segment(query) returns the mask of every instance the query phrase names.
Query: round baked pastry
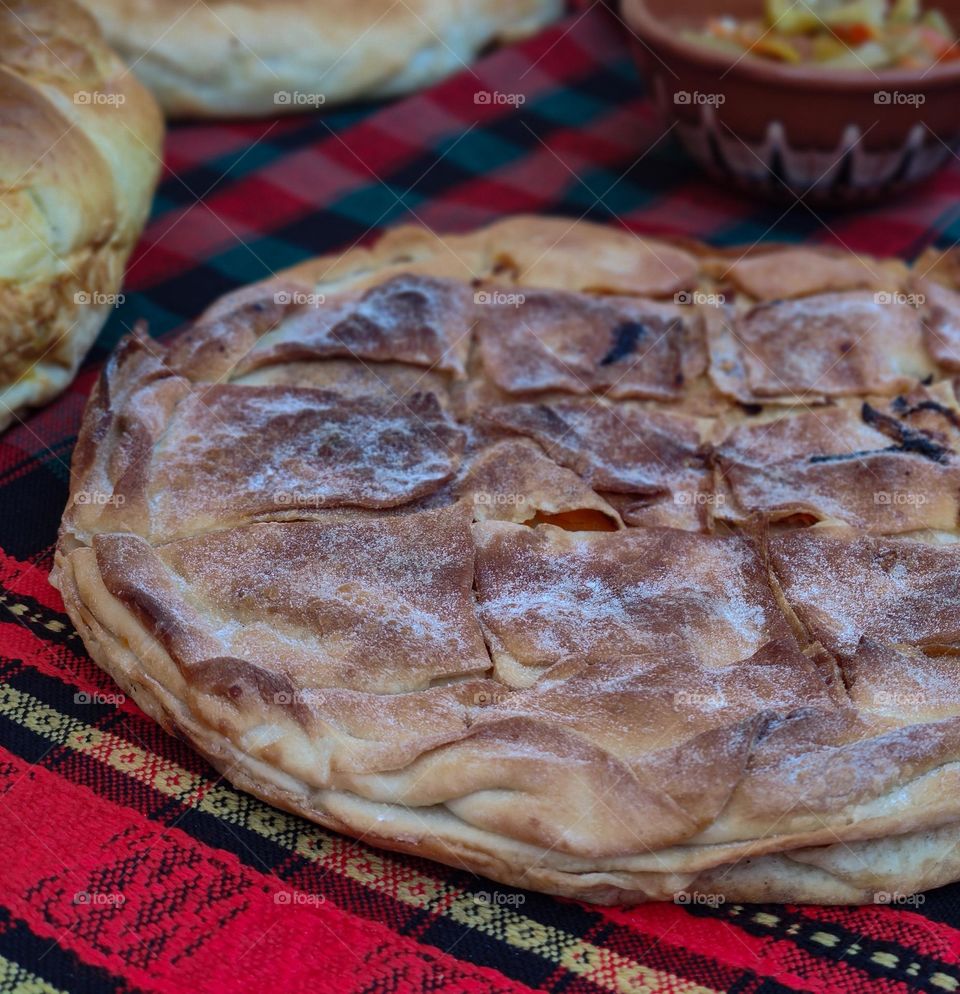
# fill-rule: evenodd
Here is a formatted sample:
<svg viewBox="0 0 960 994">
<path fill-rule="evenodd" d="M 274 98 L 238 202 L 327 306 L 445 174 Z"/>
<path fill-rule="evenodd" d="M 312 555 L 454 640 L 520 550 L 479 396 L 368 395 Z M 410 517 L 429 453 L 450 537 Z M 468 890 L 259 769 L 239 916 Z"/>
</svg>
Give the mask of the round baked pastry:
<svg viewBox="0 0 960 994">
<path fill-rule="evenodd" d="M 392 96 L 423 87 L 465 67 L 480 51 L 493 43 L 517 38 L 541 28 L 562 11 L 562 0 L 240 0 L 83 0 L 100 21 L 108 38 L 157 96 L 168 116 L 227 117 L 297 113 L 354 99 Z"/>
<path fill-rule="evenodd" d="M 867 902 L 960 878 L 960 531 L 960 412 L 952 379 L 960 370 L 960 296 L 951 285 L 922 283 L 904 265 L 797 247 L 724 255 L 561 219 L 512 218 L 472 234 L 442 237 L 412 227 L 225 298 L 165 347 L 134 334 L 112 356 L 84 416 L 54 577 L 89 652 L 156 721 L 191 743 L 234 784 L 282 807 L 380 846 L 421 854 L 513 884 L 609 904 L 697 893 L 741 901 Z"/>
<path fill-rule="evenodd" d="M 68 384 L 118 298 L 124 267 L 146 219 L 161 162 L 162 118 L 155 102 L 107 46 L 92 16 L 70 0 L 10 0 L 0 5 L 0 403 L 0 427 L 5 427 L 22 408 L 46 402 Z"/>
</svg>

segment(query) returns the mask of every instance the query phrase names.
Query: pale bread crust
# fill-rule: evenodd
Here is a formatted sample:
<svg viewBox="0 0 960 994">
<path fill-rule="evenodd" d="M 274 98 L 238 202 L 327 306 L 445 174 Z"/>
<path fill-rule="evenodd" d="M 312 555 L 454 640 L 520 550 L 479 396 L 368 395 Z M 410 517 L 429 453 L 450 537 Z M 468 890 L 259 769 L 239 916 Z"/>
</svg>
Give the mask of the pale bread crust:
<svg viewBox="0 0 960 994">
<path fill-rule="evenodd" d="M 222 0 L 196 4 L 183 0 L 83 0 L 99 20 L 109 40 L 155 94 L 168 115 L 176 117 L 237 117 L 294 113 L 355 99 L 393 96 L 421 88 L 462 69 L 490 44 L 515 39 L 536 31 L 561 14 L 562 0 L 408 0 L 402 4 L 375 0 Z"/>
<path fill-rule="evenodd" d="M 107 45 L 93 18 L 72 0 L 15 0 L 0 7 L 0 204 L 0 418 L 1 429 L 26 408 L 44 403 L 67 386 L 112 309 L 122 282 L 124 267 L 145 222 L 162 160 L 162 120 L 156 103 Z"/>
<path fill-rule="evenodd" d="M 390 315 L 439 277 L 443 293 L 519 292 L 526 286 L 671 298 L 730 291 L 729 259 L 700 247 L 672 245 L 560 219 L 513 218 L 472 234 L 442 237 L 400 228 L 368 247 L 321 259 L 223 299 L 168 346 L 133 337 L 120 348 L 90 400 L 77 449 L 54 579 L 93 658 L 161 725 L 188 740 L 233 782 L 265 800 L 381 846 L 426 855 L 507 883 L 607 904 L 663 899 L 697 891 L 739 901 L 867 902 L 943 884 L 960 876 L 960 683 L 950 665 L 960 641 L 956 507 L 846 503 L 829 461 L 803 504 L 794 499 L 816 432 L 803 431 L 765 448 L 751 425 L 799 415 L 797 400 L 778 396 L 751 415 L 697 368 L 681 401 L 600 401 L 643 427 L 648 416 L 693 433 L 682 472 L 639 479 L 616 461 L 623 445 L 571 393 L 505 394 L 441 319 L 395 325 L 402 362 L 389 359 L 378 322 L 350 320 L 331 333 L 320 312 L 380 287 L 399 287 Z M 326 362 L 342 377 L 351 352 L 365 356 L 337 410 L 345 417 L 368 417 L 350 398 L 373 368 L 384 390 L 411 390 L 405 366 L 427 375 L 438 406 L 396 397 L 399 458 L 435 436 L 444 419 L 480 425 L 476 415 L 497 405 L 575 415 L 596 444 L 578 453 L 550 419 L 471 429 L 462 443 L 444 434 L 431 476 L 379 476 L 356 491 L 361 505 L 318 499 L 293 510 L 262 504 L 238 450 L 222 461 L 202 447 L 207 427 L 184 414 L 196 385 L 229 379 L 245 397 L 287 397 L 283 383 L 332 383 Z M 854 350 L 845 373 L 870 385 L 871 420 L 841 429 L 851 452 L 877 437 L 878 486 L 902 486 L 902 469 L 953 472 L 958 408 L 947 369 L 897 402 L 900 362 L 924 370 L 932 361 L 914 332 L 907 358 Z M 837 377 L 830 405 L 804 386 L 805 404 L 850 420 L 862 401 Z M 915 291 L 916 275 L 900 264 L 867 262 L 885 293 Z M 193 499 L 169 505 L 179 458 L 193 444 L 203 456 L 182 456 L 197 488 Z M 769 291 L 759 265 L 750 276 L 758 298 L 727 300 L 730 327 Z M 754 507 L 750 480 L 774 478 L 787 496 Z M 705 500 L 636 502 L 649 487 L 714 496 Z M 845 286 L 832 274 L 825 293 L 863 293 L 859 265 Z M 505 482 L 522 491 L 523 501 L 476 501 Z M 208 510 L 217 478 L 239 502 Z M 572 511 L 589 531 L 571 531 L 547 522 Z M 317 311 L 297 309 L 297 293 L 327 296 Z M 316 433 L 297 406 L 280 415 Z M 821 518 L 812 530 L 793 527 L 797 513 Z M 906 444 L 918 434 L 929 442 L 924 456 Z M 812 582 L 811 562 L 838 584 Z M 309 484 L 321 497 L 335 473 Z M 231 424 L 249 423 L 249 399 Z M 124 500 L 98 504 L 92 492 Z"/>
</svg>

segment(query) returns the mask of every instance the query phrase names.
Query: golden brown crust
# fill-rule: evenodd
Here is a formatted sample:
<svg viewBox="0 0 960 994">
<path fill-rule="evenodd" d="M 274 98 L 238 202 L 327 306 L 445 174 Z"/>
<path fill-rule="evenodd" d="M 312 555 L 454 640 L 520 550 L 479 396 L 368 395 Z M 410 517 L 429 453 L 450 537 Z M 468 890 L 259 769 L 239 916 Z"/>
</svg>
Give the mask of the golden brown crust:
<svg viewBox="0 0 960 994">
<path fill-rule="evenodd" d="M 481 522 L 473 528 L 477 554 L 475 580 L 479 617 L 487 632 L 496 677 L 506 684 L 527 686 L 552 665 L 569 658 L 588 663 L 623 653 L 665 659 L 681 655 L 691 656 L 707 668 L 746 660 L 772 641 L 789 640 L 791 634 L 770 591 L 759 550 L 743 535 L 707 535 L 673 528 L 637 528 L 623 532 L 584 534 L 547 526 L 532 528 L 505 522 Z"/>
<path fill-rule="evenodd" d="M 904 273 L 903 263 L 868 259 L 840 251 L 801 247 L 766 250 L 758 246 L 756 250 L 744 255 L 733 251 L 737 258 L 728 266 L 717 266 L 717 276 L 722 281 L 729 281 L 743 292 L 756 299 L 794 298 L 819 293 L 870 289 L 878 291 L 898 289 Z"/>
<path fill-rule="evenodd" d="M 0 429 L 26 407 L 44 403 L 67 385 L 117 300 L 126 261 L 144 224 L 161 162 L 162 124 L 156 104 L 105 43 L 92 17 L 71 0 L 13 0 L 0 8 L 0 256 Z"/>
<path fill-rule="evenodd" d="M 676 401 L 682 398 L 686 384 L 704 373 L 707 353 L 697 312 L 676 304 L 625 297 L 565 293 L 561 291 L 527 291 L 522 295 L 490 290 L 491 304 L 477 321 L 478 359 L 484 373 L 501 391 L 513 395 L 535 394 L 556 391 L 578 395 L 605 394 L 614 399 L 641 399 Z M 625 369 L 623 362 L 633 356 L 643 360 Z M 517 320 L 516 308 L 522 307 L 522 318 Z"/>
<path fill-rule="evenodd" d="M 482 450 L 471 462 L 456 489 L 456 496 L 472 503 L 474 521 L 499 520 L 518 523 L 539 522 L 549 523 L 550 519 L 558 515 L 577 515 L 586 527 L 596 530 L 615 530 L 625 527 L 617 511 L 585 483 L 578 474 L 556 463 L 532 440 L 519 438 L 497 442 Z"/>
<path fill-rule="evenodd" d="M 481 411 L 477 418 L 502 431 L 535 439 L 554 461 L 574 471 L 595 490 L 635 495 L 650 499 L 676 499 L 687 493 L 694 493 L 707 483 L 707 470 L 697 420 L 683 415 L 651 410 L 628 404 L 610 405 L 593 398 L 584 400 L 578 398 L 535 404 L 498 405 Z"/>
<path fill-rule="evenodd" d="M 946 287 L 928 278 L 920 284 L 929 317 L 925 324 L 926 344 L 931 355 L 941 367 L 955 373 L 960 372 L 960 294 L 955 289 Z"/>
<path fill-rule="evenodd" d="M 960 613 L 956 602 L 960 574 L 960 545 L 954 543 L 930 544 L 896 538 L 852 537 L 845 528 L 835 535 L 828 529 L 790 531 L 773 537 L 769 544 L 771 565 L 786 598 L 796 612 L 809 636 L 841 660 L 855 654 L 865 640 L 887 646 L 909 646 L 935 652 L 956 652 L 960 647 Z"/>
<path fill-rule="evenodd" d="M 769 418 L 753 417 L 733 429 L 717 446 L 713 457 L 721 474 L 723 500 L 716 517 L 743 524 L 759 515 L 771 522 L 805 514 L 817 521 L 839 521 L 863 530 L 889 534 L 916 532 L 925 529 L 953 531 L 960 516 L 960 466 L 950 453 L 960 450 L 960 413 L 951 389 L 935 391 L 922 386 L 896 400 L 813 409 Z M 943 449 L 936 448 L 938 439 L 949 440 Z"/>
<path fill-rule="evenodd" d="M 327 308 L 298 304 L 297 291 L 276 293 L 273 298 L 287 305 L 281 325 L 259 338 L 232 371 L 236 377 L 263 366 L 314 359 L 351 358 L 375 362 L 400 362 L 463 378 L 474 316 L 474 294 L 467 285 L 420 275 L 401 274 L 358 293 L 338 295 Z"/>
<path fill-rule="evenodd" d="M 561 0 L 475 0 L 455 5 L 446 0 L 412 0 L 393 4 L 378 0 L 325 0 L 318 4 L 299 0 L 220 0 L 197 4 L 187 0 L 83 0 L 99 20 L 111 44 L 134 66 L 170 116 L 230 117 L 303 112 L 320 106 L 358 98 L 391 96 L 424 86 L 461 69 L 490 44 L 531 34 L 561 13 Z"/>
<path fill-rule="evenodd" d="M 925 348 L 923 325 L 916 308 L 883 292 L 849 291 L 840 293 L 829 292 L 796 299 L 758 303 L 742 313 L 725 317 L 714 311 L 710 325 L 711 374 L 718 387 L 733 398 L 748 403 L 815 401 L 831 398 L 872 394 L 889 395 L 905 391 L 935 371 L 934 363 Z"/>
<path fill-rule="evenodd" d="M 896 290 L 838 289 L 835 270 L 808 260 L 808 277 L 776 320 L 761 270 L 747 272 L 752 294 L 718 290 L 727 260 L 706 250 L 639 240 L 592 225 L 520 217 L 448 240 L 416 229 L 395 230 L 373 247 L 318 261 L 224 299 L 166 346 L 133 335 L 110 361 L 87 409 L 57 553 L 56 581 L 90 652 L 157 721 L 184 736 L 240 787 L 331 827 L 522 885 L 612 904 L 698 891 L 736 900 L 868 901 L 945 882 L 960 874 L 953 851 L 960 822 L 960 684 L 950 663 L 960 649 L 959 411 L 948 364 L 927 345 L 937 310 L 907 292 L 913 277 L 891 264 Z M 726 369 L 717 364 L 718 334 L 752 357 Z M 835 337 L 857 339 L 825 367 Z M 831 333 L 822 315 L 845 306 Z"/>
</svg>

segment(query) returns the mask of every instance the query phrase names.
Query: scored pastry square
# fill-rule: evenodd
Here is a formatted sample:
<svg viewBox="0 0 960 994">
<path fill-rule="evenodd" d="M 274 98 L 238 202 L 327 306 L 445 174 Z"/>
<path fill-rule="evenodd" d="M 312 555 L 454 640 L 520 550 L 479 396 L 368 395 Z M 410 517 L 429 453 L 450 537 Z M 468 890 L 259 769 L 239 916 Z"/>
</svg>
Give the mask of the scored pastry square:
<svg viewBox="0 0 960 994">
<path fill-rule="evenodd" d="M 960 879 L 960 455 L 960 417 L 951 352 L 960 299 L 946 263 L 924 269 L 812 249 L 766 249 L 736 257 L 557 219 L 513 218 L 465 236 L 398 228 L 372 247 L 314 261 L 223 299 L 167 344 L 135 332 L 110 359 L 85 411 L 53 576 L 92 656 L 163 726 L 186 739 L 238 786 L 332 828 L 516 884 L 605 903 L 628 903 L 697 889 L 737 900 L 860 902 Z"/>
<path fill-rule="evenodd" d="M 814 520 L 834 519 L 869 531 L 909 533 L 927 528 L 951 530 L 957 525 L 960 497 L 960 467 L 953 455 L 958 449 L 960 423 L 952 406 L 952 386 L 938 392 L 947 400 L 942 404 L 933 390 L 923 386 L 906 395 L 873 404 L 862 401 L 749 421 L 732 429 L 716 447 L 714 457 L 722 475 L 725 501 L 717 516 L 742 523 L 758 513 L 773 521 L 804 513 Z"/>
<path fill-rule="evenodd" d="M 633 398 L 675 401 L 681 398 L 685 382 L 701 374 L 706 366 L 706 350 L 697 314 L 690 308 L 645 299 L 538 291 L 524 293 L 522 308 L 508 302 L 498 303 L 496 296 L 477 321 L 478 350 L 483 369 L 497 387 L 511 395 L 555 390 L 589 396 L 602 393 L 613 399 Z M 624 364 L 623 359 L 643 353 L 644 363 Z"/>
<path fill-rule="evenodd" d="M 703 668 L 726 666 L 748 658 L 772 640 L 791 638 L 791 632 L 768 585 L 759 549 L 743 535 L 711 535 L 666 528 L 637 528 L 624 533 L 579 533 L 547 526 L 532 528 L 505 522 L 481 522 L 473 528 L 477 554 L 475 574 L 478 614 L 487 632 L 496 675 L 507 685 L 527 685 L 541 671 L 560 659 L 572 658 L 587 661 L 625 654 L 669 658 L 678 654 L 694 657 Z"/>
<path fill-rule="evenodd" d="M 714 382 L 725 392 L 743 402 L 812 400 L 873 393 L 885 395 L 910 389 L 916 382 L 933 374 L 935 367 L 925 347 L 923 325 L 916 308 L 889 294 L 852 291 L 759 303 L 725 320 L 719 312 L 713 315 L 710 332 Z"/>
</svg>

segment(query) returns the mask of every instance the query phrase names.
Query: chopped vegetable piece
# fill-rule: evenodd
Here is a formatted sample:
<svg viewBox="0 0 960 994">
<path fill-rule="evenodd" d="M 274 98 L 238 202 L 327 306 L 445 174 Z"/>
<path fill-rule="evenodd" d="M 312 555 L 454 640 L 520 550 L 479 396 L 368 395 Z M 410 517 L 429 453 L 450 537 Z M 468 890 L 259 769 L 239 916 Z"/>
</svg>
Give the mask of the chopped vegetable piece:
<svg viewBox="0 0 960 994">
<path fill-rule="evenodd" d="M 944 60 L 960 58 L 960 46 L 953 28 L 940 10 L 920 11 L 919 0 L 765 0 L 765 18 L 740 20 L 727 16 L 710 18 L 702 30 L 682 32 L 686 37 L 732 55 L 748 55 L 793 64 L 811 62 L 830 68 L 925 68 Z"/>
</svg>

